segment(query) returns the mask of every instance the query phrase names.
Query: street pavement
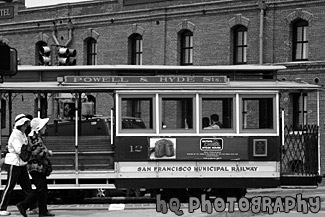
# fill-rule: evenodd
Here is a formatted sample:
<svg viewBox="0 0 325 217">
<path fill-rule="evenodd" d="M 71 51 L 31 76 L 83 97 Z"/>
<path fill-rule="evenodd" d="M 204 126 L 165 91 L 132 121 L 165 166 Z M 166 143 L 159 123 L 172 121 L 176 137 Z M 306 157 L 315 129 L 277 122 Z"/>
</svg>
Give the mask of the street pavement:
<svg viewBox="0 0 325 217">
<path fill-rule="evenodd" d="M 110 212 L 125 210 L 123 211 L 131 210 L 129 211 L 135 210 L 156 209 L 156 204 L 152 203 L 137 203 L 131 204 L 129 203 L 125 204 L 121 203 L 115 204 L 101 203 L 103 204 L 63 204 L 65 205 L 57 204 L 52 204 L 48 205 L 48 209 L 55 213 L 57 217 L 58 216 L 67 217 L 84 216 L 99 217 L 106 216 Z M 321 212 L 325 212 L 325 180 L 316 188 L 299 188 L 289 189 L 291 188 L 284 189 L 280 188 L 258 189 L 248 189 L 246 196 L 246 198 L 251 198 L 259 196 L 266 197 L 266 196 L 273 197 L 285 197 L 287 196 L 296 197 L 297 194 L 301 194 L 303 198 L 315 197 L 319 196 L 321 200 Z M 19 212 L 15 206 L 9 206 L 8 209 L 12 214 L 11 216 L 20 216 Z M 188 209 L 187 204 L 182 204 L 182 208 Z M 34 215 L 28 215 L 31 216 L 36 216 Z"/>
</svg>

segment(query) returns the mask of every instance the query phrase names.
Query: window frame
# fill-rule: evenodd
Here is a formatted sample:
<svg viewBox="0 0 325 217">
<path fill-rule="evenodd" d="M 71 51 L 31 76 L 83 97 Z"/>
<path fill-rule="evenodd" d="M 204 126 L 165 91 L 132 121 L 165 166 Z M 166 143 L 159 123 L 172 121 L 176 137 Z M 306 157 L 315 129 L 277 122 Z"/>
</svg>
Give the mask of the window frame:
<svg viewBox="0 0 325 217">
<path fill-rule="evenodd" d="M 237 25 L 239 26 L 234 27 L 233 32 L 233 63 L 234 65 L 241 64 L 247 64 L 247 51 L 248 47 L 247 40 L 247 35 L 248 31 L 247 27 L 246 27 L 242 25 Z M 238 42 L 239 38 L 239 34 L 241 34 L 241 38 L 242 40 L 240 45 Z M 239 53 L 241 53 L 241 59 L 239 62 Z"/>
<path fill-rule="evenodd" d="M 199 107 L 200 111 L 199 118 L 199 133 L 214 133 L 212 134 L 221 133 L 236 133 L 236 122 L 237 124 L 236 105 L 237 101 L 236 100 L 236 94 L 232 94 L 218 93 L 217 96 L 214 92 L 214 94 L 200 94 L 199 97 Z M 232 99 L 232 128 L 222 128 L 217 130 L 213 129 L 204 129 L 202 128 L 203 110 L 203 100 L 208 98 L 209 99 Z"/>
<path fill-rule="evenodd" d="M 131 52 L 131 65 L 142 65 L 143 63 L 143 38 L 140 34 L 136 33 L 130 36 L 131 49 L 130 54 Z"/>
<path fill-rule="evenodd" d="M 292 97 L 292 125 L 294 130 L 299 130 L 300 128 L 300 126 L 305 126 L 306 123 L 308 123 L 308 99 L 307 95 L 308 96 L 306 92 L 298 92 L 296 93 L 290 93 L 292 94 L 291 99 Z"/>
<path fill-rule="evenodd" d="M 86 65 L 97 65 L 97 41 L 93 38 L 91 37 L 86 40 Z"/>
<path fill-rule="evenodd" d="M 146 91 L 133 91 L 129 92 L 119 91 L 116 94 L 116 116 L 117 120 L 116 125 L 116 136 L 127 136 L 158 136 L 156 135 L 166 136 L 181 135 L 186 136 L 201 135 L 205 136 L 215 134 L 221 136 L 271 135 L 278 135 L 279 131 L 279 120 L 277 119 L 279 116 L 279 112 L 277 109 L 279 105 L 279 93 L 271 91 L 263 93 L 254 91 L 254 92 L 247 91 L 239 92 L 238 91 L 232 92 L 204 92 L 190 91 L 185 94 L 177 92 L 163 91 L 156 92 L 154 93 Z M 232 98 L 233 102 L 232 114 L 233 118 L 232 122 L 233 126 L 232 128 L 226 128 L 215 131 L 202 129 L 202 100 L 207 98 L 216 99 L 228 98 Z M 146 98 L 151 99 L 152 107 L 151 116 L 152 114 L 152 129 L 122 129 L 121 121 L 122 119 L 122 112 L 121 103 L 123 98 L 140 99 Z M 273 129 L 268 129 L 264 128 L 260 129 L 243 129 L 243 99 L 247 98 L 271 98 L 273 105 Z M 162 127 L 163 114 L 162 105 L 162 101 L 164 98 L 173 99 L 181 99 L 188 98 L 192 100 L 191 104 L 192 106 L 192 129 L 187 129 L 183 128 L 177 129 L 166 129 Z"/>
<path fill-rule="evenodd" d="M 279 117 L 279 114 L 277 110 L 278 104 L 277 106 L 278 100 L 278 94 L 267 93 L 265 94 L 259 94 L 261 95 L 253 94 L 240 94 L 239 97 L 239 132 L 240 134 L 251 133 L 257 134 L 264 133 L 268 133 L 266 134 L 273 133 L 277 133 L 278 131 L 278 122 L 277 117 Z M 243 100 L 246 99 L 269 99 L 271 98 L 272 99 L 273 107 L 273 112 L 272 110 L 273 116 L 273 128 L 261 128 L 247 129 L 243 128 L 244 123 L 243 118 Z"/>
<path fill-rule="evenodd" d="M 159 124 L 159 133 L 162 134 L 169 133 L 167 134 L 184 133 L 188 133 L 186 134 L 192 133 L 196 133 L 196 125 L 197 127 L 196 118 L 196 110 L 197 112 L 196 103 L 196 96 L 194 92 L 192 95 L 192 93 L 184 95 L 180 94 L 168 94 L 162 93 L 158 95 L 159 99 L 159 119 L 160 123 L 161 123 L 163 122 L 163 111 L 162 104 L 163 98 L 173 99 L 192 99 L 192 126 L 194 126 L 190 129 L 181 129 L 183 128 L 175 129 L 164 129 L 161 124 Z"/>
<path fill-rule="evenodd" d="M 194 41 L 193 32 L 189 30 L 184 30 L 184 31 L 180 33 L 180 65 L 193 65 L 194 53 Z M 188 39 L 190 40 L 187 40 Z"/>
<path fill-rule="evenodd" d="M 293 46 L 292 53 L 293 56 L 292 57 L 293 61 L 308 61 L 308 52 L 309 47 L 308 36 L 308 29 L 309 25 L 308 21 L 301 19 L 299 19 L 292 23 L 292 42 Z M 298 58 L 297 50 L 301 45 L 301 51 Z M 300 35 L 301 39 L 301 40 L 298 39 Z M 301 32 L 298 31 L 301 30 Z"/>
<path fill-rule="evenodd" d="M 156 96 L 157 95 L 148 93 L 148 94 L 142 93 L 144 94 L 137 94 L 127 93 L 123 94 L 119 93 L 118 95 L 117 93 L 117 98 L 118 102 L 116 107 L 118 112 L 117 115 L 116 129 L 118 130 L 117 135 L 120 134 L 137 133 L 139 134 L 144 133 L 145 135 L 149 134 L 153 134 L 156 133 L 156 119 L 157 121 L 156 114 Z M 152 128 L 138 129 L 123 129 L 122 126 L 122 109 L 121 104 L 122 106 L 122 100 L 126 98 L 137 99 L 151 99 L 151 103 L 152 103 L 151 107 L 152 111 L 151 110 L 152 118 Z"/>
</svg>

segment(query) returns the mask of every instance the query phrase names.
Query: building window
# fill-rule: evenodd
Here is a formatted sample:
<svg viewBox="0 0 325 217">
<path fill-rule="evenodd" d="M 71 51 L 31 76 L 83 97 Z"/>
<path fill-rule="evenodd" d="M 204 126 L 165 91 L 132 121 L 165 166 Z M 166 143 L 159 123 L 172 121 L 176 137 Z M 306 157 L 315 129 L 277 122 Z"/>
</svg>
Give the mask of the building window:
<svg viewBox="0 0 325 217">
<path fill-rule="evenodd" d="M 222 130 L 227 129 L 233 129 L 234 127 L 234 122 L 233 124 L 234 116 L 234 97 L 226 97 L 228 96 L 220 97 L 216 97 L 207 95 L 201 98 L 202 124 L 201 129 L 206 130 L 213 130 L 218 129 Z M 211 131 L 214 132 L 216 131 Z"/>
<path fill-rule="evenodd" d="M 180 64 L 183 65 L 193 65 L 193 34 L 191 31 L 187 30 L 186 30 L 182 32 L 180 36 L 181 36 L 181 60 Z"/>
<path fill-rule="evenodd" d="M 241 132 L 245 133 L 252 132 L 256 133 L 257 132 L 267 132 L 272 133 L 276 132 L 277 121 L 276 116 L 276 96 L 272 94 L 268 95 L 269 94 L 265 94 L 260 96 L 256 96 L 244 95 L 240 96 L 240 104 L 241 102 L 240 109 L 241 109 L 240 113 L 241 129 L 240 127 Z"/>
<path fill-rule="evenodd" d="M 299 20 L 293 23 L 293 61 L 304 61 L 308 60 L 308 40 L 307 36 L 308 26 L 308 22 L 304 20 L 299 19 Z"/>
<path fill-rule="evenodd" d="M 132 36 L 131 34 L 129 41 L 130 41 L 131 49 L 131 65 L 142 65 L 142 59 L 143 47 L 142 42 L 143 44 L 142 36 L 139 34 L 133 34 Z"/>
<path fill-rule="evenodd" d="M 97 43 L 95 39 L 93 38 L 89 38 L 86 40 L 87 52 L 87 65 L 96 65 L 97 63 Z"/>
<path fill-rule="evenodd" d="M 234 46 L 233 44 L 234 50 L 234 64 L 246 64 L 247 62 L 247 28 L 243 26 L 238 26 L 234 28 Z"/>
<path fill-rule="evenodd" d="M 307 94 L 305 93 L 293 93 L 291 97 L 293 110 L 293 128 L 294 130 L 298 130 L 307 123 Z"/>
<path fill-rule="evenodd" d="M 154 120 L 156 107 L 155 106 L 155 97 L 152 95 L 120 95 L 119 100 L 120 105 L 119 112 L 119 127 L 118 125 L 119 132 L 125 133 L 130 132 L 154 132 L 155 128 L 155 124 Z"/>
<path fill-rule="evenodd" d="M 176 96 L 171 97 L 167 96 L 161 96 L 161 121 L 162 119 L 161 126 L 162 130 L 171 132 L 175 132 L 175 130 L 190 130 L 194 131 L 195 124 L 194 121 L 195 120 L 194 116 L 195 112 L 194 107 L 194 96 L 189 98 L 181 96 Z"/>
</svg>

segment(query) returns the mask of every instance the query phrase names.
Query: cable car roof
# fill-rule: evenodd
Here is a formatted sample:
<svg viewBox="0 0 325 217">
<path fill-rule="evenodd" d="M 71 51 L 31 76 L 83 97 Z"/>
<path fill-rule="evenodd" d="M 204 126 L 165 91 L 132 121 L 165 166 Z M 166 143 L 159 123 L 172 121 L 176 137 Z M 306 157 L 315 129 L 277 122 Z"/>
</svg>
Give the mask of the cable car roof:
<svg viewBox="0 0 325 217">
<path fill-rule="evenodd" d="M 142 84 L 130 83 L 126 84 L 122 83 L 108 83 L 100 84 L 96 83 L 82 84 L 60 84 L 57 82 L 5 82 L 0 85 L 0 92 L 43 92 L 41 91 L 49 92 L 71 92 L 94 91 L 99 91 L 101 92 L 119 90 L 189 90 L 292 90 L 299 90 L 312 91 L 320 89 L 322 88 L 318 85 L 305 83 L 306 82 L 284 81 L 230 81 L 224 84 L 218 84 L 210 83 L 206 84 L 198 83 L 184 84 L 180 83 L 156 84 Z"/>
<path fill-rule="evenodd" d="M 23 65 L 18 67 L 19 73 L 40 72 L 48 72 L 52 75 L 51 79 L 61 78 L 60 82 L 50 81 L 52 82 L 36 82 L 32 81 L 28 82 L 19 80 L 11 81 L 0 84 L 0 91 L 5 92 L 38 92 L 42 91 L 51 92 L 71 92 L 94 91 L 135 90 L 288 90 L 316 90 L 321 88 L 319 85 L 306 83 L 301 81 L 279 81 L 272 79 L 259 79 L 251 81 L 249 75 L 250 72 L 259 74 L 265 72 L 274 72 L 286 69 L 286 66 L 274 65 L 250 65 L 229 65 L 207 66 L 179 66 L 157 65 L 88 65 L 66 66 L 33 66 Z M 244 80 L 231 81 L 225 76 L 229 71 L 240 72 L 248 72 L 243 77 Z M 159 78 L 183 78 L 196 81 L 183 82 L 165 81 L 167 82 L 156 81 Z M 202 82 L 202 77 L 217 79 L 220 77 L 221 82 Z M 134 78 L 149 78 L 155 80 L 153 83 L 149 82 L 141 83 Z M 125 77 L 131 81 L 126 82 L 116 81 L 113 79 L 107 80 L 114 77 L 117 79 Z M 128 76 L 122 76 L 125 74 L 113 73 L 105 73 L 111 71 L 118 71 L 129 72 Z M 156 71 L 158 73 L 139 73 L 142 72 Z M 112 74 L 116 76 L 101 76 L 104 74 Z M 201 80 L 197 82 L 195 79 L 201 77 Z M 78 80 L 78 82 L 67 82 L 73 80 Z M 79 77 L 85 78 L 79 82 Z M 224 70 L 226 73 L 217 74 Z M 162 72 L 168 72 L 165 74 L 158 75 Z M 84 75 L 78 77 L 73 75 Z M 98 82 L 101 78 L 103 82 Z"/>
<path fill-rule="evenodd" d="M 29 71 L 77 71 L 75 70 L 82 71 L 92 71 L 115 70 L 131 70 L 129 71 L 138 70 L 163 70 L 167 71 L 172 70 L 198 71 L 209 71 L 214 70 L 225 71 L 229 70 L 233 71 L 252 71 L 257 70 L 270 71 L 268 70 L 274 71 L 287 69 L 285 66 L 277 65 L 255 65 L 246 64 L 242 65 L 222 65 L 200 66 L 185 66 L 163 65 L 86 65 L 64 66 L 38 66 L 24 65 L 18 66 L 18 72 Z"/>
</svg>

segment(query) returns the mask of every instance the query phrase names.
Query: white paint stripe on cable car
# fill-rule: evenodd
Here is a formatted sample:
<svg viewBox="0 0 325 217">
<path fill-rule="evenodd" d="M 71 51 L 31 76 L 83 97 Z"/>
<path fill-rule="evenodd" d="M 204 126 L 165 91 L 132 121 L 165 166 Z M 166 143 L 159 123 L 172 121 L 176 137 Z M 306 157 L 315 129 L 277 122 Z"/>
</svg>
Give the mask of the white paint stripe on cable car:
<svg viewBox="0 0 325 217">
<path fill-rule="evenodd" d="M 125 208 L 125 204 L 110 204 L 108 208 L 109 211 L 116 210 L 124 210 Z"/>
</svg>

